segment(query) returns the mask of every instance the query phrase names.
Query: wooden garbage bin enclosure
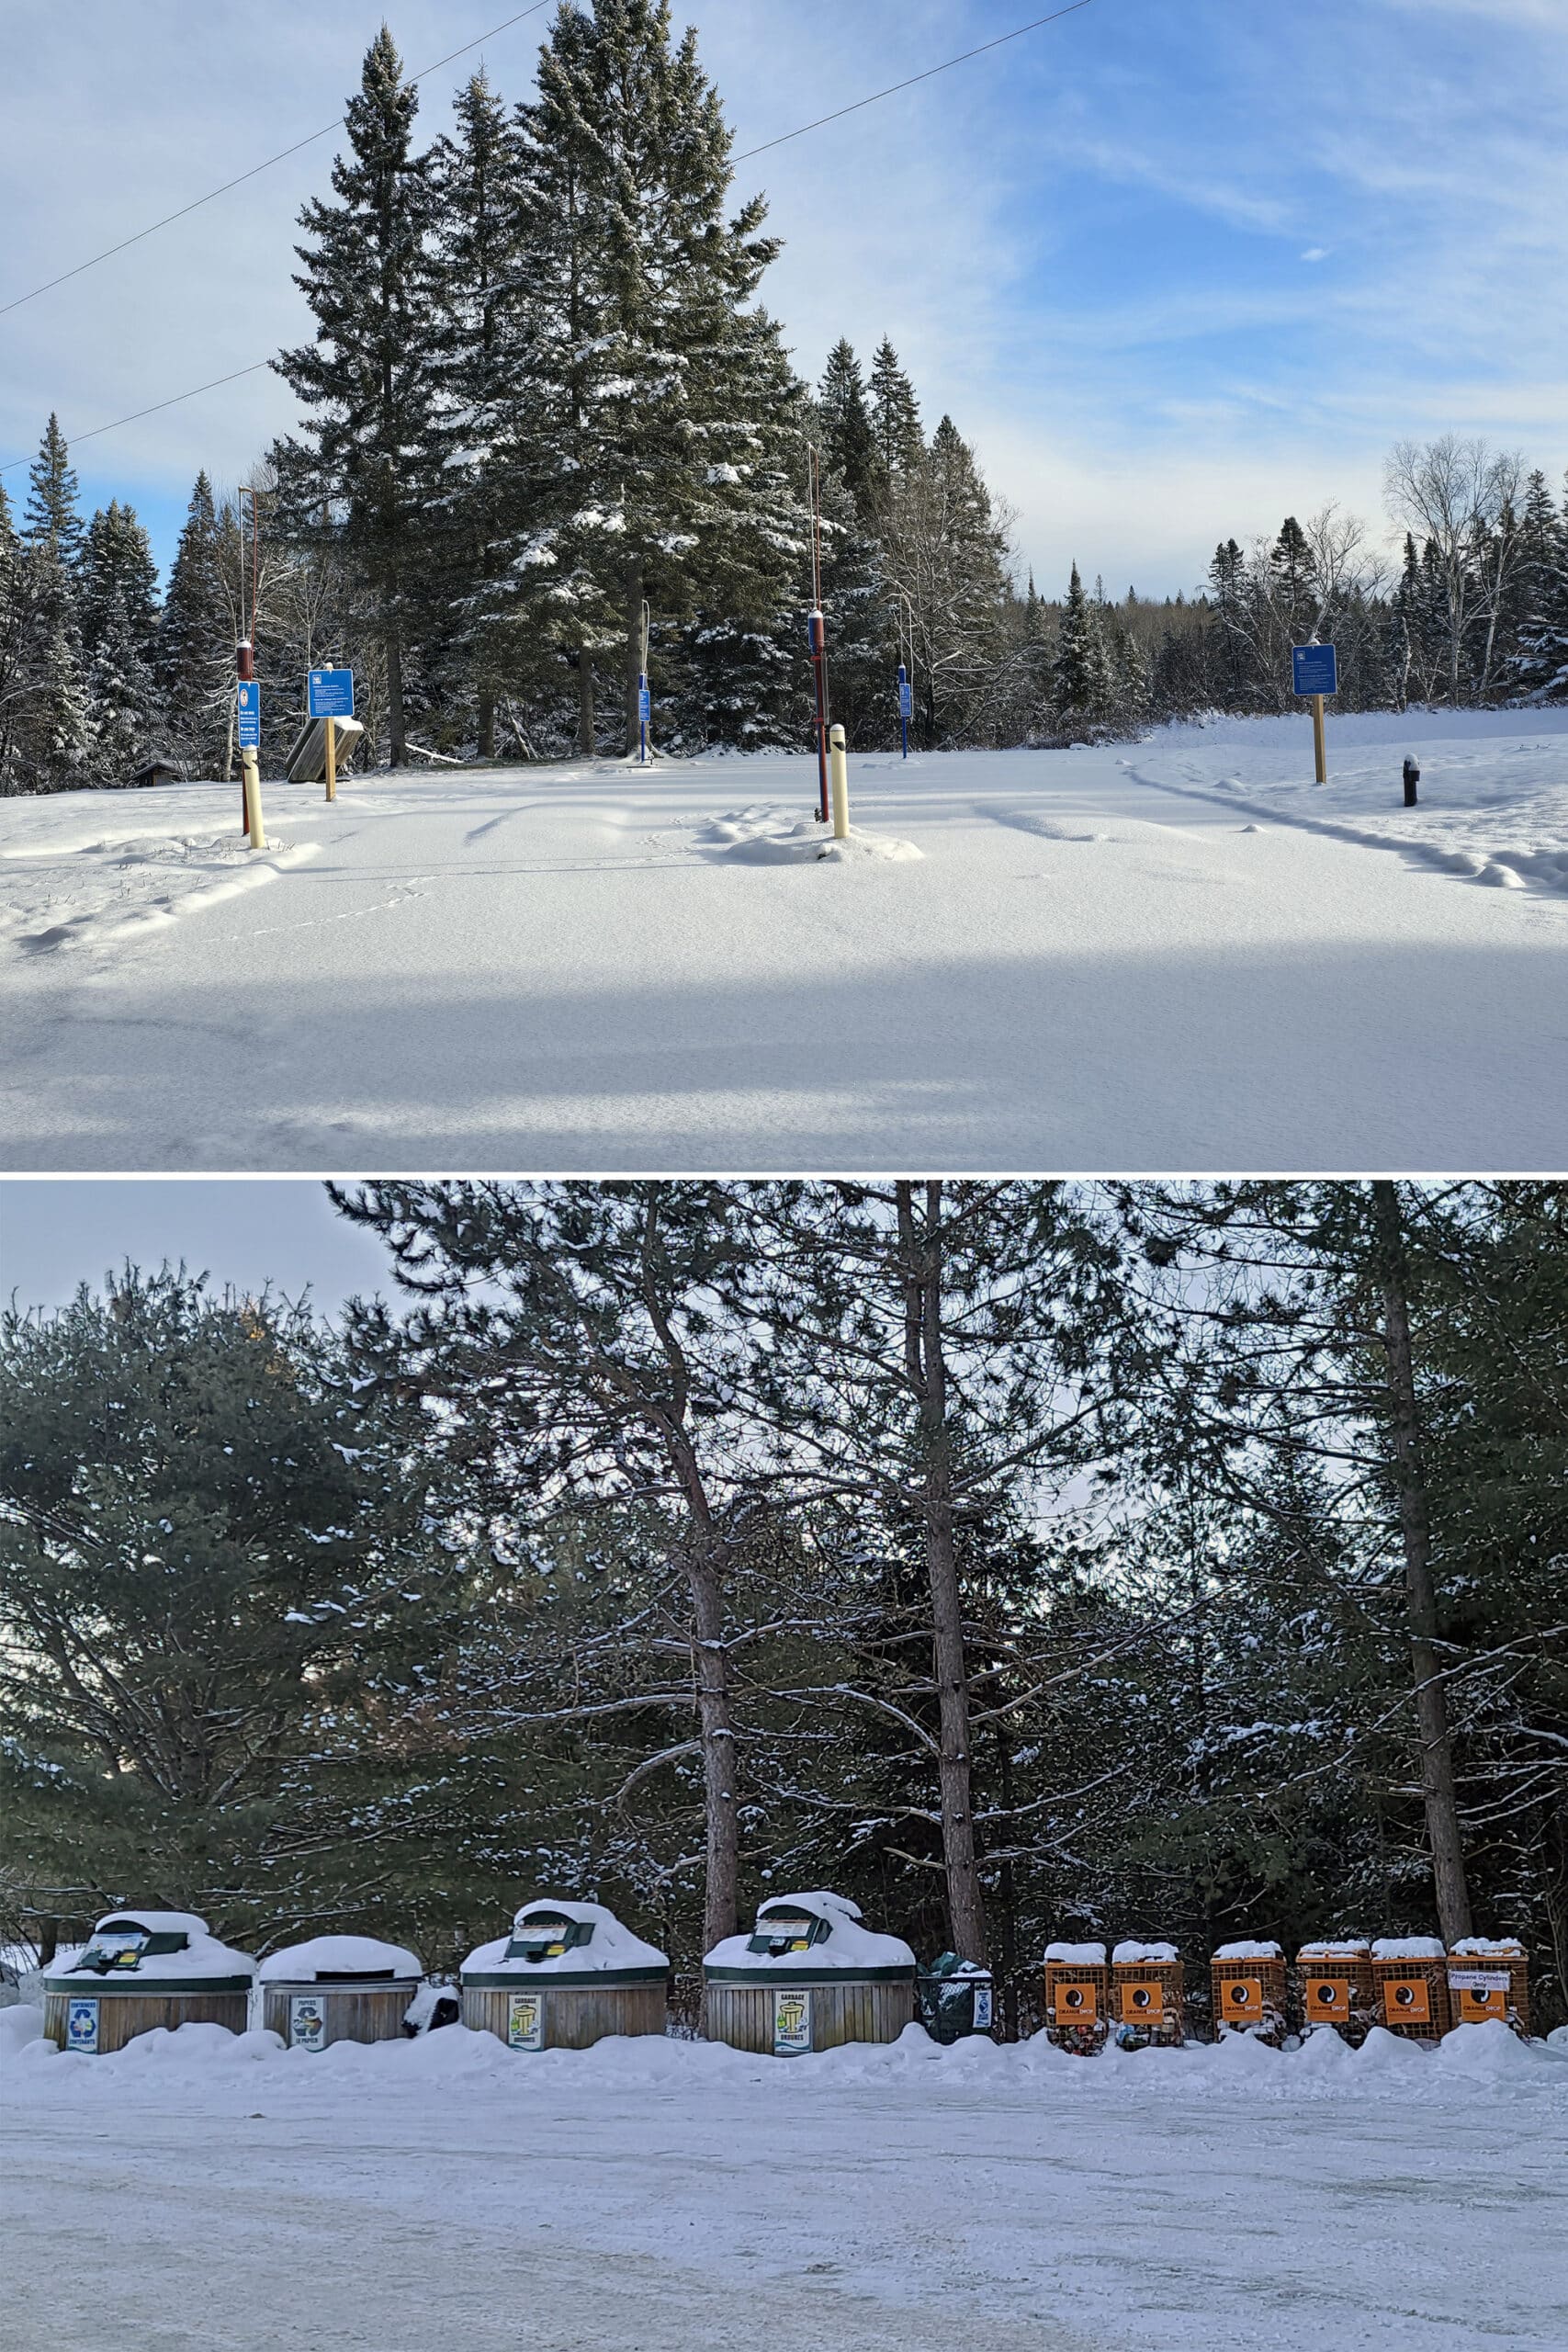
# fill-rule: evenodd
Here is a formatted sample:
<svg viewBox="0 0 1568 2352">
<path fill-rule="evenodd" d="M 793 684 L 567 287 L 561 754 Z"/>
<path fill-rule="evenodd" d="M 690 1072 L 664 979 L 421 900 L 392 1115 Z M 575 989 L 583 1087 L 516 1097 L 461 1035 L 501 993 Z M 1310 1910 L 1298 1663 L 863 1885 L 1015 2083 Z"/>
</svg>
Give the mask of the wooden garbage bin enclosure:
<svg viewBox="0 0 1568 2352">
<path fill-rule="evenodd" d="M 264 2027 L 278 2034 L 288 2047 L 316 2052 L 344 2040 L 366 2043 L 402 2038 L 405 2014 L 423 1979 L 423 1963 L 412 1951 L 362 1936 L 339 1935 L 317 1938 L 267 1955 L 259 1966 Z"/>
<path fill-rule="evenodd" d="M 638 1938 L 603 1905 L 538 1897 L 518 1910 L 510 1934 L 471 1951 L 460 1971 L 463 2025 L 493 2033 L 513 2050 L 586 2049 L 609 2036 L 663 2034 L 667 2021 L 670 1964 L 664 1953 Z"/>
<path fill-rule="evenodd" d="M 800 2055 L 858 2041 L 896 2041 L 915 2017 L 915 1954 L 903 1940 L 867 1930 L 855 1905 L 821 1890 L 771 1898 L 760 1907 L 752 1933 L 727 1939 L 706 1954 L 704 1966 L 704 2030 L 705 2038 L 758 2054 Z"/>
<path fill-rule="evenodd" d="M 1450 2028 L 1446 1949 L 1437 1937 L 1376 1939 L 1371 1949 L 1377 2022 L 1399 2036 L 1427 2041 L 1438 2041 Z"/>
<path fill-rule="evenodd" d="M 1046 2032 L 1053 2044 L 1078 2054 L 1092 2054 L 1101 2049 L 1110 2032 L 1111 1999 L 1110 1973 L 1104 1944 L 1054 1941 L 1046 1946 L 1043 1957 Z"/>
<path fill-rule="evenodd" d="M 1287 1972 L 1282 1950 L 1277 1942 L 1243 1939 L 1222 1946 L 1212 1957 L 1211 1972 L 1214 2020 L 1217 2035 L 1228 2031 L 1247 2034 L 1279 2047 L 1287 2030 Z"/>
<path fill-rule="evenodd" d="M 144 2032 L 207 2022 L 243 2033 L 255 1967 L 250 1956 L 219 1943 L 197 1915 L 139 1908 L 105 1915 L 78 1955 L 64 1969 L 45 1971 L 45 2036 L 62 2049 L 108 2055 Z"/>
<path fill-rule="evenodd" d="M 1452 2026 L 1499 2020 L 1526 2039 L 1530 2033 L 1528 1960 L 1522 1944 L 1513 1939 L 1492 1939 L 1472 1937 L 1456 1943 L 1450 1951 L 1447 1970 Z"/>
<path fill-rule="evenodd" d="M 1111 1998 L 1117 2041 L 1122 2047 L 1179 2046 L 1184 2041 L 1184 1968 L 1175 1946 L 1167 1942 L 1123 1941 L 1111 1951 Z"/>
<path fill-rule="evenodd" d="M 1308 2032 L 1325 2026 L 1336 2030 L 1348 2042 L 1358 2046 L 1375 2019 L 1371 1948 L 1365 1939 L 1322 1940 L 1303 1946 L 1297 1957 L 1300 2015 L 1303 2029 Z"/>
</svg>

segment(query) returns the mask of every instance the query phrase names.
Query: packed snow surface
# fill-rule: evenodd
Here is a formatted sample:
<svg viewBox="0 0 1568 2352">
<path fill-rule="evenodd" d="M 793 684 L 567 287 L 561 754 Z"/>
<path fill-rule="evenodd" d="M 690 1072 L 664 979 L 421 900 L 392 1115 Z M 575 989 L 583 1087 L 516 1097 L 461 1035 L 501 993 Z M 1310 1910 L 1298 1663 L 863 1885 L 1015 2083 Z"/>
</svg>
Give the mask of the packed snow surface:
<svg viewBox="0 0 1568 2352">
<path fill-rule="evenodd" d="M 422 2040 L 288 2052 L 276 2036 L 197 2027 L 142 2038 L 111 2058 L 17 2048 L 4 2068 L 8 2342 L 39 2352 L 114 2341 L 166 2352 L 556 2352 L 608 2342 L 632 2352 L 728 2352 L 755 2343 L 797 2352 L 1210 2352 L 1219 2345 L 1298 2352 L 1559 2352 L 1568 2290 L 1568 2236 L 1556 2225 L 1568 2153 L 1568 2062 L 1492 2024 L 1461 2029 L 1431 2052 L 1375 2030 L 1359 2052 L 1325 2032 L 1289 2053 L 1238 2037 L 1215 2046 L 1072 2059 L 1040 2038 L 1017 2049 L 968 2041 L 943 2051 L 912 2027 L 898 2042 L 781 2061 L 656 2037 L 531 2056 L 456 2026 Z M 35 2011 L 0 2011 L 0 2038 L 36 2030 Z"/>
<path fill-rule="evenodd" d="M 530 1981 L 555 1973 L 571 1976 L 634 1968 L 663 1969 L 669 1965 L 666 1954 L 638 1938 L 606 1907 L 594 1904 L 539 1897 L 523 1905 L 515 1915 L 512 1933 L 475 1948 L 463 1962 L 463 1974 L 513 1973 Z M 592 1926 L 594 1932 L 587 1944 L 570 1946 L 557 1957 L 536 1960 L 507 1956 L 509 1942 L 538 1913 L 547 1913 Z"/>
<path fill-rule="evenodd" d="M 251 855 L 237 836 L 238 788 L 214 784 L 0 801 L 0 957 L 6 1000 L 0 1153 L 13 1168 L 667 1170 L 1030 1169 L 1559 1169 L 1568 1158 L 1568 711 L 1330 718 L 1330 785 L 1314 787 L 1304 717 L 1162 729 L 1138 744 L 851 762 L 852 839 L 825 857 L 808 757 L 662 763 L 647 774 L 610 763 L 348 777 L 330 807 L 317 786 L 267 785 L 268 851 Z M 1423 768 L 1419 808 L 1404 810 L 1399 766 L 1409 751 Z"/>
<path fill-rule="evenodd" d="M 420 1977 L 423 1973 L 422 1962 L 412 1951 L 374 1939 L 352 1935 L 327 1935 L 276 1951 L 262 1961 L 256 1973 L 261 1982 L 314 1982 L 320 1975 L 340 1976 L 352 1973 L 377 1974 L 390 1970 L 396 1978 Z"/>
<path fill-rule="evenodd" d="M 750 1931 L 722 1940 L 705 1955 L 705 1966 L 713 1969 L 746 1969 L 772 1975 L 784 1971 L 819 1976 L 840 1969 L 894 1968 L 916 1969 L 914 1951 L 902 1939 L 866 1929 L 857 1905 L 825 1889 L 770 1896 L 758 1909 L 755 1934 L 775 1931 L 776 1916 L 803 1915 L 829 1920 L 829 1935 L 801 1951 L 752 1953 L 749 1949 Z"/>
</svg>

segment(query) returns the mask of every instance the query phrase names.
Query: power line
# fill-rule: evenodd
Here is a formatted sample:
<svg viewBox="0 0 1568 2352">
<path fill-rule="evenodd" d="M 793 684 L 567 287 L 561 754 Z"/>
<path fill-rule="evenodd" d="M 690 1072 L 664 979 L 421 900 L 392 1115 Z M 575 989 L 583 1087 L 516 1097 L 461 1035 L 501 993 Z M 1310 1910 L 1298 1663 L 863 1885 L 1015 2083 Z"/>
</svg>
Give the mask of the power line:
<svg viewBox="0 0 1568 2352">
<path fill-rule="evenodd" d="M 341 128 L 347 120 L 346 115 L 337 119 L 243 173 L 60 275 L 0 305 L 0 317 L 93 267 L 199 209 Z M 533 0 L 533 4 L 409 78 L 412 85 L 527 17 L 541 11 L 549 0 Z"/>
<path fill-rule="evenodd" d="M 858 111 L 1035 30 L 1092 5 L 1092 0 L 1071 0 L 1071 4 L 1029 22 L 969 51 L 822 117 L 732 158 L 733 164 L 744 162 L 854 112 Z M 273 364 L 270 357 L 236 370 L 228 375 L 169 398 L 85 433 L 65 436 L 69 447 L 118 429 L 122 426 L 247 375 L 268 368 Z M 520 13 L 479 40 L 492 38 L 494 33 L 537 11 L 547 0 L 536 0 L 536 6 Z M 0 467 L 0 476 L 30 462 L 28 458 L 19 458 Z M 467 51 L 461 50 L 451 52 L 448 58 L 437 62 L 436 65 L 423 70 L 425 76 Z M 311 135 L 311 139 L 322 137 L 341 125 L 334 123 Z M 160 222 L 137 234 L 144 237 L 164 223 Z M 205 198 L 186 208 L 186 212 L 211 198 Z M 282 156 L 297 152 L 297 147 L 282 151 Z M 254 168 L 257 172 L 268 168 L 265 164 Z M 480 44 L 476 41 L 466 45 L 468 50 Z M 90 262 L 80 266 L 83 270 L 95 265 Z M 173 220 L 183 216 L 172 213 L 167 219 Z M 211 192 L 214 197 L 225 191 L 218 189 Z M 116 247 L 107 250 L 110 253 L 124 249 Z M 308 140 L 297 143 L 301 146 L 311 142 Z M 63 279 L 55 279 L 51 284 L 62 283 Z M 225 185 L 231 187 L 240 184 L 236 181 Z M 107 253 L 94 259 L 107 258 Z M 27 300 L 32 297 L 21 297 L 17 300 Z M 80 273 L 73 271 L 64 275 L 71 276 Z M 41 287 L 34 292 L 48 290 Z M 254 172 L 241 176 L 254 176 Z M 126 243 L 137 242 L 134 237 Z M 282 160 L 280 155 L 270 160 Z"/>
</svg>

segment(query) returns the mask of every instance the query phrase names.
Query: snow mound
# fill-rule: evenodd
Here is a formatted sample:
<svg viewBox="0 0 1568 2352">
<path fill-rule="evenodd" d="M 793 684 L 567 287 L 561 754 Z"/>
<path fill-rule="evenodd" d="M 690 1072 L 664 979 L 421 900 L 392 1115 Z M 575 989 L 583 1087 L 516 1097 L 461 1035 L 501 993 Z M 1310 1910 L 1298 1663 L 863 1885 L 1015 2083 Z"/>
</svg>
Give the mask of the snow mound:
<svg viewBox="0 0 1568 2352">
<path fill-rule="evenodd" d="M 1103 1966 L 1107 1963 L 1105 1944 L 1093 1942 L 1078 1943 L 1054 1940 L 1045 1947 L 1043 1957 L 1046 1962 L 1075 1965 Z"/>
<path fill-rule="evenodd" d="M 715 820 L 705 830 L 705 836 L 727 862 L 757 865 L 782 865 L 878 861 L 905 862 L 920 859 L 923 854 L 912 842 L 852 829 L 848 839 L 836 839 L 815 819 L 803 819 L 780 830 L 778 816 L 758 818 L 748 812 Z"/>
<path fill-rule="evenodd" d="M 600 1905 L 538 1896 L 523 1905 L 515 1915 L 512 1933 L 474 1949 L 462 1963 L 462 1974 L 503 1973 L 529 1981 L 555 1974 L 571 1976 L 634 1969 L 656 1971 L 669 1968 L 667 1954 L 638 1938 L 607 1908 Z M 536 1959 L 517 1955 L 508 1958 L 509 1944 L 522 1938 L 528 1924 L 540 1917 L 567 1920 L 592 1930 L 586 1941 L 570 1943 L 558 1953 Z"/>
<path fill-rule="evenodd" d="M 1283 1956 L 1281 1948 L 1277 1942 L 1243 1939 L 1224 1944 L 1216 1950 L 1213 1957 L 1217 1961 L 1280 1960 Z"/>
<path fill-rule="evenodd" d="M 0 2010 L 0 2062 L 9 2059 L 26 2045 L 39 2041 L 43 2030 L 43 2009 L 25 1999 Z"/>
<path fill-rule="evenodd" d="M 1446 1957 L 1444 1945 L 1438 1938 L 1415 1936 L 1404 1938 L 1380 1939 L 1371 1943 L 1371 1955 L 1374 1960 L 1383 1961 L 1401 1960 L 1441 1960 Z"/>
<path fill-rule="evenodd" d="M 420 1959 L 412 1951 L 369 1938 L 352 1935 L 328 1935 L 277 1951 L 261 1962 L 257 1973 L 261 1981 L 314 1982 L 321 1976 L 378 1975 L 389 1970 L 395 1978 L 420 1977 L 423 1972 Z"/>
<path fill-rule="evenodd" d="M 705 1969 L 758 1972 L 772 1975 L 781 1972 L 821 1975 L 840 1970 L 884 1969 L 914 1970 L 917 1962 L 912 1949 L 900 1939 L 865 1928 L 858 1905 L 827 1890 L 770 1895 L 759 1908 L 755 1934 L 765 1935 L 776 1919 L 799 1916 L 825 1920 L 829 1930 L 824 1939 L 807 1942 L 804 1950 L 755 1953 L 749 1949 L 752 1938 L 745 1933 L 724 1939 L 705 1956 Z"/>
</svg>

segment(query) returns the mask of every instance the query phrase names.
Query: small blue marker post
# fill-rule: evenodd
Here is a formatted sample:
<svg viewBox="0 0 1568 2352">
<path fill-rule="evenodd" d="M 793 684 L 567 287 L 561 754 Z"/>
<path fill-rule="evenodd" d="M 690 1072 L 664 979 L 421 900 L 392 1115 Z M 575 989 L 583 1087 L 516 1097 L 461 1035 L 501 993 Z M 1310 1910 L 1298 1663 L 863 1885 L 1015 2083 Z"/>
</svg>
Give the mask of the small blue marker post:
<svg viewBox="0 0 1568 2352">
<path fill-rule="evenodd" d="M 907 761 L 908 754 L 908 721 L 912 712 L 912 689 L 905 664 L 900 662 L 897 673 L 902 755 Z"/>
<path fill-rule="evenodd" d="M 651 697 L 646 673 L 639 673 L 637 692 L 639 728 L 639 765 L 645 766 L 649 763 L 649 729 L 651 714 Z"/>
<path fill-rule="evenodd" d="M 1313 643 L 1306 646 L 1292 648 L 1292 690 L 1297 696 L 1312 698 L 1314 721 L 1315 780 L 1320 786 L 1327 782 L 1324 697 L 1337 694 L 1337 648 L 1330 644 Z"/>
</svg>

